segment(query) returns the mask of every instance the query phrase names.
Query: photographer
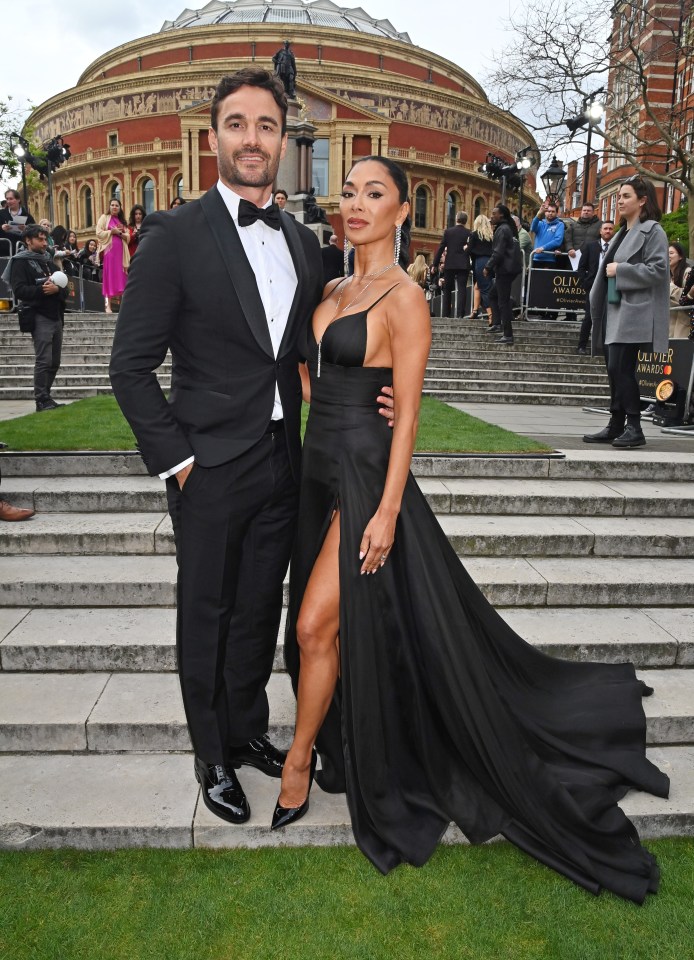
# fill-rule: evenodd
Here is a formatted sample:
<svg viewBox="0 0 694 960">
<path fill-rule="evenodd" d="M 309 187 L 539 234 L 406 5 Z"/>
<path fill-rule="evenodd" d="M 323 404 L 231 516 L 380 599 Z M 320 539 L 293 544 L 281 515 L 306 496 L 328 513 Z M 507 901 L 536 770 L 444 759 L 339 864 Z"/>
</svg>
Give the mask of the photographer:
<svg viewBox="0 0 694 960">
<path fill-rule="evenodd" d="M 47 253 L 48 235 L 40 225 L 33 224 L 26 227 L 22 237 L 26 249 L 15 255 L 9 266 L 9 278 L 15 297 L 20 303 L 20 310 L 24 317 L 33 317 L 32 337 L 35 355 L 34 380 L 34 395 L 37 412 L 53 409 L 61 405 L 52 399 L 50 391 L 60 366 L 64 307 L 67 289 L 60 287 L 50 279 L 55 267 Z"/>
</svg>

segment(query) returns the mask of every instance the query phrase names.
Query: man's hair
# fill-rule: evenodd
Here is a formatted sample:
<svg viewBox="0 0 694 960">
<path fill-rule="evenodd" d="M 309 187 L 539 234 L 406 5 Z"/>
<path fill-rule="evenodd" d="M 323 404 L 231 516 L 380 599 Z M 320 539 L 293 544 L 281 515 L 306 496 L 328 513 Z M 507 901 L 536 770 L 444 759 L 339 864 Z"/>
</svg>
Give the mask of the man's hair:
<svg viewBox="0 0 694 960">
<path fill-rule="evenodd" d="M 274 195 L 276 198 L 278 194 L 282 194 L 285 198 L 286 199 L 288 199 L 288 195 L 287 191 L 282 188 L 281 188 L 274 191 Z"/>
<path fill-rule="evenodd" d="M 608 219 L 604 219 L 601 225 L 602 226 L 609 224 L 614 225 L 614 220 Z"/>
<path fill-rule="evenodd" d="M 589 207 L 594 210 L 595 208 L 595 204 L 590 201 L 586 201 L 582 203 L 582 207 Z"/>
<path fill-rule="evenodd" d="M 21 194 L 16 190 L 11 188 L 5 191 L 5 198 L 7 199 L 8 195 L 12 195 L 13 199 L 20 200 L 21 202 Z"/>
<path fill-rule="evenodd" d="M 559 208 L 557 203 L 553 201 L 550 201 L 547 205 L 546 209 L 549 209 L 550 207 L 554 208 L 557 212 Z"/>
<path fill-rule="evenodd" d="M 456 214 L 456 224 L 460 224 L 463 225 L 467 223 L 468 219 L 468 213 L 461 211 Z"/>
<path fill-rule="evenodd" d="M 33 223 L 26 226 L 22 234 L 22 240 L 26 241 L 32 239 L 37 238 L 41 236 L 48 237 L 48 231 L 39 224 Z"/>
<path fill-rule="evenodd" d="M 211 105 L 211 127 L 217 132 L 218 112 L 220 103 L 231 94 L 236 93 L 242 86 L 249 86 L 264 89 L 271 93 L 282 114 L 282 134 L 286 133 L 286 120 L 288 105 L 286 93 L 282 82 L 277 75 L 259 67 L 246 67 L 233 74 L 222 77 L 217 86 Z"/>
</svg>

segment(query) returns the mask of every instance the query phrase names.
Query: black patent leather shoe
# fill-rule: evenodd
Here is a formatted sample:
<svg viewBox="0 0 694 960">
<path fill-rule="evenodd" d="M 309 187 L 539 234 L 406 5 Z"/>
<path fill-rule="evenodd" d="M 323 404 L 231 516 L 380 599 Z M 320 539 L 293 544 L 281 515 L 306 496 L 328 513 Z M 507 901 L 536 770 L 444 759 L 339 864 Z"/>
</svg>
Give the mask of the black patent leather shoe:
<svg viewBox="0 0 694 960">
<path fill-rule="evenodd" d="M 624 430 L 624 426 L 615 426 L 609 425 L 595 434 L 583 435 L 583 442 L 590 443 L 611 443 L 623 434 Z"/>
<path fill-rule="evenodd" d="M 234 772 L 221 765 L 210 765 L 196 757 L 194 764 L 195 776 L 201 787 L 201 793 L 203 801 L 208 809 L 217 816 L 231 823 L 242 824 L 250 818 L 250 806 L 243 790 Z"/>
<path fill-rule="evenodd" d="M 271 827 L 272 830 L 282 828 L 301 819 L 309 809 L 309 805 L 310 793 L 315 774 L 318 756 L 314 747 L 312 756 L 309 781 L 307 795 L 304 801 L 299 807 L 291 808 L 285 808 L 281 806 L 278 799 L 272 818 Z"/>
<path fill-rule="evenodd" d="M 486 332 L 491 333 L 497 333 L 501 332 L 502 328 L 500 325 L 493 324 L 489 326 L 488 326 L 486 330 Z"/>
<path fill-rule="evenodd" d="M 620 448 L 627 449 L 642 446 L 646 444 L 646 439 L 640 427 L 627 425 L 623 433 L 612 441 L 612 446 L 616 448 Z"/>
<path fill-rule="evenodd" d="M 257 768 L 269 776 L 280 778 L 281 777 L 286 754 L 275 747 L 266 735 L 253 740 L 243 746 L 230 750 L 228 757 L 230 765 L 237 769 L 244 765 L 249 765 Z"/>
<path fill-rule="evenodd" d="M 503 336 L 498 338 L 494 341 L 499 344 L 506 345 L 514 345 L 514 338 L 507 336 Z"/>
</svg>

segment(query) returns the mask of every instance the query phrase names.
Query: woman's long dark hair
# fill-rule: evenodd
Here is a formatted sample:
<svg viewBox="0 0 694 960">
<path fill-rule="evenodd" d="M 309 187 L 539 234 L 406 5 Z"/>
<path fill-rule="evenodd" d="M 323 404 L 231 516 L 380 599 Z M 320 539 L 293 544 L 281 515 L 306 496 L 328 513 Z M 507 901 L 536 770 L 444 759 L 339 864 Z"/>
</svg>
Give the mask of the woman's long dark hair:
<svg viewBox="0 0 694 960">
<path fill-rule="evenodd" d="M 514 220 L 510 210 L 508 207 L 502 204 L 496 204 L 495 207 L 502 215 L 502 222 L 504 222 L 511 228 L 513 236 L 517 238 L 518 236 L 518 231 Z"/>
<path fill-rule="evenodd" d="M 675 266 L 671 271 L 671 281 L 678 287 L 683 287 L 684 275 L 687 268 L 686 252 L 681 244 L 677 242 L 672 242 L 668 246 L 676 250 L 679 258 Z"/>
<path fill-rule="evenodd" d="M 657 199 L 655 188 L 652 182 L 646 178 L 639 175 L 635 175 L 626 179 L 621 186 L 629 185 L 635 192 L 639 199 L 646 197 L 646 202 L 642 208 L 639 216 L 640 222 L 644 222 L 648 220 L 660 221 L 662 216 L 662 212 Z M 619 222 L 619 228 L 626 227 L 626 218 L 622 217 Z"/>
<path fill-rule="evenodd" d="M 405 172 L 401 166 L 389 158 L 381 156 L 372 155 L 358 159 L 351 167 L 367 161 L 379 162 L 387 171 L 395 184 L 398 191 L 400 202 L 404 203 L 408 201 L 408 181 Z M 401 242 L 399 264 L 405 271 L 409 263 L 409 253 L 411 238 L 411 228 L 412 222 L 409 214 L 401 227 Z"/>
<path fill-rule="evenodd" d="M 131 209 L 129 218 L 128 222 L 128 226 L 133 227 L 137 226 L 135 219 L 135 212 L 138 210 L 142 212 L 143 222 L 147 214 L 146 213 L 145 208 L 139 204 L 135 204 Z"/>
<path fill-rule="evenodd" d="M 119 206 L 119 211 L 117 215 L 116 214 L 117 218 L 124 226 L 128 226 L 123 212 L 123 207 L 121 201 L 116 197 L 112 197 L 108 205 L 108 211 L 107 211 L 109 218 L 113 215 L 110 210 L 110 206 L 113 201 L 117 202 Z"/>
</svg>

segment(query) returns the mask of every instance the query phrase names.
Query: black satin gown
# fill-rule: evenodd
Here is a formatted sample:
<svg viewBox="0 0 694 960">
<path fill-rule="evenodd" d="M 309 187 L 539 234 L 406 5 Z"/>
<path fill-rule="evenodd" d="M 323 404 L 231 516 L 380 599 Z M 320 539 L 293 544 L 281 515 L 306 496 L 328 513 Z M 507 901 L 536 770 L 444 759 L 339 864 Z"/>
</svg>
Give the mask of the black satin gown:
<svg viewBox="0 0 694 960">
<path fill-rule="evenodd" d="M 392 433 L 375 402 L 382 386 L 391 383 L 391 369 L 365 367 L 368 309 L 334 321 L 324 334 L 319 377 L 315 337 L 308 331 L 311 404 L 303 451 L 298 536 L 291 566 L 289 614 L 285 647 L 287 667 L 296 691 L 300 661 L 294 629 L 306 585 L 336 506 L 340 508 L 340 680 L 317 743 L 322 763 L 317 783 L 330 792 L 346 791 L 355 839 L 360 849 L 384 874 L 401 863 L 423 865 L 452 821 L 475 844 L 500 835 L 595 894 L 603 887 L 638 903 L 658 888 L 659 870 L 653 857 L 640 843 L 637 831 L 616 803 L 631 786 L 667 798 L 670 780 L 645 758 L 645 719 L 641 698 L 651 692 L 635 675 L 633 664 L 573 663 L 544 655 L 520 638 L 492 608 L 461 564 L 411 475 L 407 481 L 390 558 L 376 575 L 360 575 L 359 545 L 366 525 L 376 511 L 384 487 Z"/>
</svg>

